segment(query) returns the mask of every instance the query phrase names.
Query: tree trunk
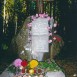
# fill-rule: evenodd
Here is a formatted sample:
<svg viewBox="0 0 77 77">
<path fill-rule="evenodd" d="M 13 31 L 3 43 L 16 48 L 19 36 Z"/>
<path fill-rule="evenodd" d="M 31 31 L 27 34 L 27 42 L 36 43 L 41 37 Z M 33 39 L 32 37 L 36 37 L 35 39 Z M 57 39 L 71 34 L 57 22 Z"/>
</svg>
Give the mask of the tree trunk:
<svg viewBox="0 0 77 77">
<path fill-rule="evenodd" d="M 15 17 L 15 36 L 17 32 L 17 24 L 18 26 L 17 19 L 17 14 Z"/>
<path fill-rule="evenodd" d="M 37 0 L 37 5 L 38 13 L 43 13 L 43 0 Z"/>
<path fill-rule="evenodd" d="M 5 15 L 6 7 L 5 9 L 6 0 L 4 0 L 4 5 L 3 16 L 3 34 L 5 31 Z"/>
</svg>

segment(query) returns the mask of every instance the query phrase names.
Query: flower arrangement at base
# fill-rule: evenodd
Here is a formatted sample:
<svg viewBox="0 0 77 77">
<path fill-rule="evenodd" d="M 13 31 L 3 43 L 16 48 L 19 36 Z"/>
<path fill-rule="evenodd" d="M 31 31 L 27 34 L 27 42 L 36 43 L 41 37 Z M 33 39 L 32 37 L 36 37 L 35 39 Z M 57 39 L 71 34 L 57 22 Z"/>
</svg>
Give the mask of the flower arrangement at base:
<svg viewBox="0 0 77 77">
<path fill-rule="evenodd" d="M 38 61 L 34 59 L 28 62 L 27 60 L 16 59 L 10 67 L 9 65 L 8 71 L 13 73 L 14 75 L 14 77 L 45 77 L 45 74 L 49 71 L 56 71 L 63 70 L 59 67 L 58 66 L 53 59 L 51 62 L 51 60 L 47 60 L 43 62 L 38 62 Z"/>
</svg>

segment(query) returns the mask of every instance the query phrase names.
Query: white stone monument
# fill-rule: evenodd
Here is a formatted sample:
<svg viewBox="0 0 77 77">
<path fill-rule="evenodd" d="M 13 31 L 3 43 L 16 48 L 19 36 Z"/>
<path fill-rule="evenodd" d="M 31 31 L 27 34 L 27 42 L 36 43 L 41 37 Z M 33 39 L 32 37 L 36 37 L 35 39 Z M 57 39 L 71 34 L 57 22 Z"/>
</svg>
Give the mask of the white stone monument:
<svg viewBox="0 0 77 77">
<path fill-rule="evenodd" d="M 49 36 L 49 32 L 47 28 L 49 25 L 48 26 L 48 22 L 47 18 L 42 18 L 40 17 L 38 18 L 34 21 L 32 23 L 32 52 L 33 58 L 39 60 L 37 61 L 42 61 L 44 53 L 47 52 L 49 52 L 49 46 L 48 42 Z"/>
</svg>

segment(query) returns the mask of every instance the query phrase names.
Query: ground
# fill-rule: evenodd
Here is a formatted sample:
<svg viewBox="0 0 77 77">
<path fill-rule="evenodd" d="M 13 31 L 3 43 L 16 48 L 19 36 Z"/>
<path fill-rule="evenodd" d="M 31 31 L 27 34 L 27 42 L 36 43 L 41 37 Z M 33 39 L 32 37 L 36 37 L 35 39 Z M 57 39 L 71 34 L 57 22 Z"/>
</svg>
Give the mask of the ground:
<svg viewBox="0 0 77 77">
<path fill-rule="evenodd" d="M 77 77 L 77 60 L 71 59 L 66 59 L 62 60 L 55 60 L 58 65 L 62 68 L 64 69 L 66 76 L 67 77 Z"/>
</svg>

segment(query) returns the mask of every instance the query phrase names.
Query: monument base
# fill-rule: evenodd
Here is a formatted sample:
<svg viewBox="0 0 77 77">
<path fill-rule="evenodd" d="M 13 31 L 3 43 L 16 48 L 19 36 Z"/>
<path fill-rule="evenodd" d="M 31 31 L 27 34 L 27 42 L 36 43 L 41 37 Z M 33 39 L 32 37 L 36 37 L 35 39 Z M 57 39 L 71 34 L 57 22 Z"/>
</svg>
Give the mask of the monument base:
<svg viewBox="0 0 77 77">
<path fill-rule="evenodd" d="M 49 73 L 48 71 L 44 77 L 65 77 L 65 74 L 61 71 L 57 71 L 55 72 L 51 71 L 53 72 L 50 71 Z M 0 76 L 1 77 L 17 77 L 13 75 L 15 74 L 9 72 L 5 70 Z M 35 75 L 34 77 L 36 77 Z M 39 77 L 38 75 L 37 77 Z M 21 77 L 21 76 L 20 75 L 20 77 Z M 26 76 L 25 75 L 25 77 L 26 77 Z"/>
</svg>

